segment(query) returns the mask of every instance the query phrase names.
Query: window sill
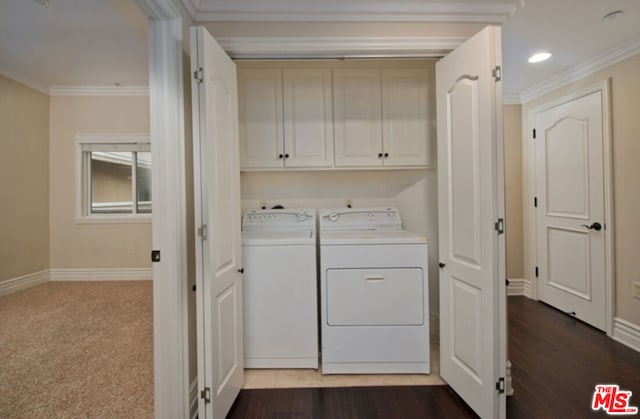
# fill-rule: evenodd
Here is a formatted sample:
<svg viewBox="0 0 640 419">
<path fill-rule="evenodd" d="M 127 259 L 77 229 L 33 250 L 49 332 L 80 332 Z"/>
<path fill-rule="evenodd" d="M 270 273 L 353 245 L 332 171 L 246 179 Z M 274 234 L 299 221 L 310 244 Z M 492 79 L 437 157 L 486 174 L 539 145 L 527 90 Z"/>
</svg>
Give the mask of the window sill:
<svg viewBox="0 0 640 419">
<path fill-rule="evenodd" d="M 107 215 L 95 215 L 80 217 L 76 217 L 74 220 L 76 224 L 149 224 L 152 222 L 152 218 L 151 214 L 145 214 L 143 215 L 115 215 L 111 216 Z"/>
</svg>

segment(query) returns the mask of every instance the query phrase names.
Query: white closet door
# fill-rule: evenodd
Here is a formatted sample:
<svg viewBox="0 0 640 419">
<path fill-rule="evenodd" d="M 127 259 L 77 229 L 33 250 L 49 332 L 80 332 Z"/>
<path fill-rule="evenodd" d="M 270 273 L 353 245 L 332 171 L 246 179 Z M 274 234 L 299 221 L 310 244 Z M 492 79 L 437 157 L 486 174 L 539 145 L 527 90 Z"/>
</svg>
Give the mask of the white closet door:
<svg viewBox="0 0 640 419">
<path fill-rule="evenodd" d="M 491 73 L 500 63 L 500 28 L 487 27 L 437 63 L 436 76 L 438 119 L 438 172 L 440 287 L 440 325 L 441 377 L 483 418 L 502 418 L 506 416 L 505 393 L 498 390 L 505 387 L 506 351 L 506 303 L 504 245 L 504 234 L 499 234 L 499 219 L 504 217 L 502 142 L 502 108 L 500 83 Z"/>
<path fill-rule="evenodd" d="M 194 169 L 196 225 L 207 226 L 207 238 L 197 242 L 197 298 L 198 384 L 199 395 L 204 394 L 198 400 L 198 417 L 212 419 L 225 418 L 243 385 L 243 297 L 241 267 L 240 182 L 238 133 L 238 102 L 235 64 L 203 27 L 193 27 L 191 31 L 191 53 L 193 70 L 202 69 L 201 81 L 192 80 L 194 136 Z"/>
</svg>

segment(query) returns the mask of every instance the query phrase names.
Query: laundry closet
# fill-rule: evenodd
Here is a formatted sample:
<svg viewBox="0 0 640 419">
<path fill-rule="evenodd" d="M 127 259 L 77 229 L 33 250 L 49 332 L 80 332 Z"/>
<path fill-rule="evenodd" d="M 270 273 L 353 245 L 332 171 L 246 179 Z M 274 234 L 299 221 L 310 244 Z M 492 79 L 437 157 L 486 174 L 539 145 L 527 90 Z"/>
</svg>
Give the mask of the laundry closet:
<svg viewBox="0 0 640 419">
<path fill-rule="evenodd" d="M 427 333 L 438 334 L 438 223 L 436 151 L 435 59 L 329 59 L 323 60 L 236 60 L 237 70 L 242 212 L 262 208 L 307 209 L 313 211 L 326 209 L 395 208 L 403 229 L 427 238 L 429 260 L 424 262 L 428 275 L 429 313 L 424 316 Z M 245 295 L 250 284 L 245 271 Z M 247 307 L 245 297 L 245 315 L 253 307 Z M 358 300 L 352 303 L 357 308 Z"/>
</svg>

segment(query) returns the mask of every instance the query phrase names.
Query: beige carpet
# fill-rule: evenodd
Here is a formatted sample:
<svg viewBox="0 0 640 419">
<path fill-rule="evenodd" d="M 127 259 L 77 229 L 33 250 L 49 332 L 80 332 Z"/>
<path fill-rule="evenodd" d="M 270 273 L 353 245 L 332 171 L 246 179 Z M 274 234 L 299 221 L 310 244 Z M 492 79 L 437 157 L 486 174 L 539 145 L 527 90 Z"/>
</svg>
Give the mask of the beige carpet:
<svg viewBox="0 0 640 419">
<path fill-rule="evenodd" d="M 150 281 L 124 281 L 120 282 L 72 282 L 48 283 L 0 298 L 0 418 L 153 418 L 153 365 L 152 286 Z"/>
</svg>

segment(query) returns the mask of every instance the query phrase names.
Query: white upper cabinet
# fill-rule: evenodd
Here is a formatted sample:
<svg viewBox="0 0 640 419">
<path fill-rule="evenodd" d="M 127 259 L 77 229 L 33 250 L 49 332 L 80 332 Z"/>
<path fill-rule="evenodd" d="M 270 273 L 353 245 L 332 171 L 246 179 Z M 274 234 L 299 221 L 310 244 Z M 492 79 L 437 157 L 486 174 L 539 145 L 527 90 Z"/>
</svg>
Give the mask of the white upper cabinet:
<svg viewBox="0 0 640 419">
<path fill-rule="evenodd" d="M 331 69 L 292 69 L 283 71 L 284 89 L 284 167 L 333 167 L 333 151 L 334 141 L 331 86 Z"/>
<path fill-rule="evenodd" d="M 406 66 L 384 64 L 377 68 L 363 68 L 361 63 L 354 64 L 361 68 L 336 68 L 323 63 L 314 68 L 308 63 L 297 63 L 285 68 L 261 67 L 258 63 L 238 70 L 241 168 L 248 170 L 359 168 L 406 168 L 435 167 L 435 102 L 433 90 L 433 66 L 408 62 Z"/>
<path fill-rule="evenodd" d="M 333 166 L 333 121 L 331 97 L 331 70 L 313 69 L 242 69 L 238 71 L 241 166 L 244 169 L 259 169 L 325 167 L 329 168 Z"/>
<path fill-rule="evenodd" d="M 429 108 L 429 71 L 424 69 L 383 69 L 382 74 L 382 110 L 383 150 L 384 154 L 383 165 L 388 166 L 432 166 L 434 154 L 429 134 L 430 113 Z"/>
<path fill-rule="evenodd" d="M 347 167 L 380 166 L 383 158 L 382 142 L 381 93 L 380 70 L 336 69 L 333 73 L 333 92 L 335 135 L 335 166 L 340 167 Z"/>
<path fill-rule="evenodd" d="M 258 70 L 250 69 L 238 70 L 240 157 L 241 168 L 277 168 L 283 166 L 284 157 L 283 136 L 282 74 L 281 70 L 262 69 Z"/>
</svg>

